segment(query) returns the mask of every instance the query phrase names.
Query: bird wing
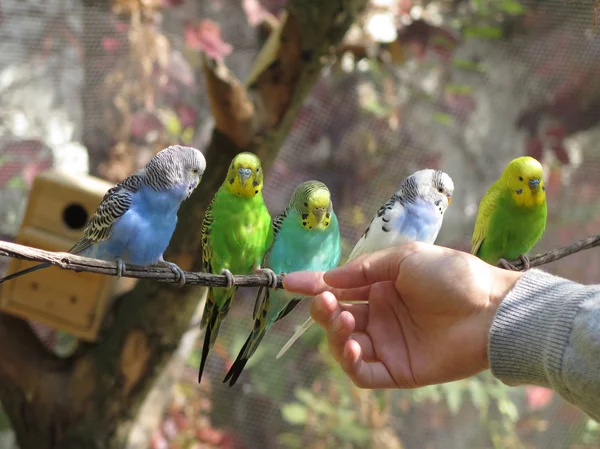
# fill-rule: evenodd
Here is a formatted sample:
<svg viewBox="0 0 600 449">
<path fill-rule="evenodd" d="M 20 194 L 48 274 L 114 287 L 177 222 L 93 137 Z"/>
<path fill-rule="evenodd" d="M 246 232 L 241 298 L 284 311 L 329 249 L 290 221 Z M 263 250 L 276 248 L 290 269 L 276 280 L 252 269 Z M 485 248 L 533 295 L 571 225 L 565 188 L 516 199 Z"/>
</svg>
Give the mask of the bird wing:
<svg viewBox="0 0 600 449">
<path fill-rule="evenodd" d="M 401 228 L 401 222 L 406 218 L 405 209 L 397 195 L 393 195 L 377 212 L 363 234 L 354 247 L 347 261 L 347 262 L 363 254 L 373 252 L 388 247 L 389 239 L 398 236 L 386 235 L 390 230 L 390 223 L 394 223 L 395 227 Z M 398 244 L 403 243 L 399 240 Z"/>
<path fill-rule="evenodd" d="M 132 204 L 134 192 L 137 192 L 142 184 L 142 175 L 135 174 L 126 178 L 107 191 L 90 221 L 84 230 L 82 236 L 68 252 L 75 254 L 80 253 L 92 245 L 106 240 L 110 237 L 114 223 L 129 210 Z"/>
<path fill-rule="evenodd" d="M 496 181 L 488 190 L 480 202 L 472 238 L 472 243 L 471 254 L 477 254 L 482 243 L 486 237 L 488 232 L 490 216 L 497 207 L 501 192 L 501 189 Z"/>
<path fill-rule="evenodd" d="M 203 272 L 208 273 L 212 273 L 212 268 L 211 264 L 212 256 L 212 248 L 209 241 L 213 223 L 214 219 L 212 212 L 213 206 L 216 199 L 216 194 L 209 204 L 205 212 L 202 224 L 201 230 L 202 252 L 202 268 Z"/>
<path fill-rule="evenodd" d="M 276 240 L 278 234 L 289 211 L 289 208 L 284 209 L 284 210 L 274 217 L 272 221 L 273 235 L 270 246 L 265 253 L 263 260 L 262 266 L 265 267 L 267 263 L 270 252 Z M 254 307 L 253 315 L 253 319 L 256 320 L 260 317 L 260 312 L 263 307 L 264 300 L 268 298 L 269 292 L 269 288 L 260 288 L 258 292 Z"/>
</svg>

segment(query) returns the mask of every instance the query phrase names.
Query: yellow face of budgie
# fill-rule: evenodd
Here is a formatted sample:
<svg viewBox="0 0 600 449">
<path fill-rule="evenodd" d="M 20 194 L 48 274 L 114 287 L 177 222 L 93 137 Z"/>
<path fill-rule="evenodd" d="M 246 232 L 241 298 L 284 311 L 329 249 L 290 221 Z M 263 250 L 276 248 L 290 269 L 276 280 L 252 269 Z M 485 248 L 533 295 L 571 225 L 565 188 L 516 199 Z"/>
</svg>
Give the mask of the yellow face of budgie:
<svg viewBox="0 0 600 449">
<path fill-rule="evenodd" d="M 237 196 L 242 196 L 247 198 L 251 198 L 258 194 L 263 189 L 263 174 L 260 159 L 252 153 L 244 152 L 235 156 L 229 168 L 225 182 L 230 192 Z"/>
<path fill-rule="evenodd" d="M 324 230 L 328 228 L 330 224 L 333 210 L 331 200 L 331 195 L 329 189 L 322 183 L 318 181 L 307 181 L 299 186 L 294 193 L 291 204 L 300 214 L 300 218 L 302 227 L 308 230 Z"/>
<path fill-rule="evenodd" d="M 511 193 L 513 199 L 518 206 L 525 207 L 532 207 L 540 205 L 546 201 L 546 196 L 545 187 L 543 179 L 543 169 L 541 164 L 536 159 L 526 156 L 517 158 L 509 163 L 502 176 Z"/>
</svg>

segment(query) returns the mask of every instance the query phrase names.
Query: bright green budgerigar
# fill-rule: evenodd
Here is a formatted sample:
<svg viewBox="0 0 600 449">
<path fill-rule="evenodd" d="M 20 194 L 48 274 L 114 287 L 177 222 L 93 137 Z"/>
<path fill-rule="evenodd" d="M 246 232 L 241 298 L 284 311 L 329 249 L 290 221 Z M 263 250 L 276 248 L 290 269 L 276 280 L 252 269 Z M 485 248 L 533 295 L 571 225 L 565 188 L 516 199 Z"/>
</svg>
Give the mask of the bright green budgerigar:
<svg viewBox="0 0 600 449">
<path fill-rule="evenodd" d="M 497 181 L 490 187 L 480 203 L 472 239 L 472 253 L 493 266 L 499 263 L 505 268 L 515 270 L 514 266 L 507 261 L 521 258 L 526 271 L 529 267 L 529 260 L 526 255 L 540 239 L 545 229 L 547 216 L 546 191 L 542 177 L 543 171 L 541 164 L 534 158 L 526 156 L 512 160 Z"/>
<path fill-rule="evenodd" d="M 263 174 L 260 159 L 252 153 L 244 152 L 235 156 L 228 170 L 227 176 L 208 207 L 202 224 L 203 272 L 227 275 L 228 287 L 213 287 L 209 288 L 200 328 L 206 328 L 198 380 L 200 382 L 209 350 L 214 346 L 220 325 L 227 315 L 234 295 L 237 289 L 232 274 L 248 274 L 254 270 L 267 272 L 273 283 L 277 280 L 272 270 L 262 270 L 260 266 L 263 256 L 273 241 L 273 230 L 271 224 L 271 218 L 262 196 Z"/>
<path fill-rule="evenodd" d="M 275 218 L 273 223 L 274 231 L 273 244 L 265 256 L 263 265 L 279 273 L 286 273 L 294 271 L 326 271 L 338 265 L 341 252 L 340 236 L 337 218 L 333 210 L 330 192 L 326 185 L 318 181 L 307 181 L 297 187 L 287 208 Z M 230 380 L 230 386 L 234 385 L 249 359 L 255 352 L 267 331 L 274 323 L 289 314 L 302 298 L 282 289 L 270 290 L 263 286 L 258 293 L 254 311 L 254 328 L 225 378 L 224 382 Z"/>
</svg>

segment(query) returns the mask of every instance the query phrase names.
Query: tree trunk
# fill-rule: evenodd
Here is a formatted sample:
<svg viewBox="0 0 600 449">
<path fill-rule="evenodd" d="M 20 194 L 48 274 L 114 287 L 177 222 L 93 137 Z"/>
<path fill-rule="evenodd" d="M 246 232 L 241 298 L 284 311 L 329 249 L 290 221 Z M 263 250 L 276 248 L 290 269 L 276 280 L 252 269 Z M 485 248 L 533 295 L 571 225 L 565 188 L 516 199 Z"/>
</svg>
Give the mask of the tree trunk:
<svg viewBox="0 0 600 449">
<path fill-rule="evenodd" d="M 104 449 L 124 447 L 130 426 L 153 381 L 176 348 L 204 290 L 192 287 L 179 288 L 156 282 L 140 281 L 133 290 L 116 300 L 106 321 L 112 323 L 105 328 L 98 343 L 85 345 L 70 360 L 61 360 L 46 351 L 23 320 L 0 314 L 0 399 L 13 424 L 21 449 Z M 247 89 L 219 62 L 205 60 L 204 66 L 215 127 L 210 145 L 206 150 L 207 171 L 195 194 L 181 206 L 177 230 L 172 239 L 166 258 L 186 270 L 198 270 L 201 262 L 201 224 L 205 208 L 223 180 L 232 157 L 242 150 L 255 151 L 261 158 L 266 171 L 271 166 L 303 100 L 320 74 L 332 46 L 338 43 L 368 0 L 290 0 L 278 31 L 274 30 L 254 65 Z M 93 128 L 85 131 L 87 145 L 98 145 Z"/>
</svg>

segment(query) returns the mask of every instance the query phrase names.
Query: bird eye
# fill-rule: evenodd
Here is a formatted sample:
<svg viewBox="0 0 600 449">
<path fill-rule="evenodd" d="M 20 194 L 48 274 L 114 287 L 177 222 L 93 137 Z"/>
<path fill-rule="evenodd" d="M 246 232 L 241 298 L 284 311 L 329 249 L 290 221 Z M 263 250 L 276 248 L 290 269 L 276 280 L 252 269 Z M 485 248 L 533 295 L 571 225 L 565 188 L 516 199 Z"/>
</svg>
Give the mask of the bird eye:
<svg viewBox="0 0 600 449">
<path fill-rule="evenodd" d="M 194 174 L 198 174 L 199 172 L 199 170 L 198 169 L 193 169 L 192 171 Z"/>
<path fill-rule="evenodd" d="M 443 193 L 443 187 L 442 189 L 441 187 L 437 189 L 439 193 Z"/>
<path fill-rule="evenodd" d="M 523 181 L 523 177 L 519 176 L 519 180 L 522 181 Z"/>
<path fill-rule="evenodd" d="M 260 170 L 260 168 L 257 168 L 256 170 L 257 174 Z"/>
</svg>

